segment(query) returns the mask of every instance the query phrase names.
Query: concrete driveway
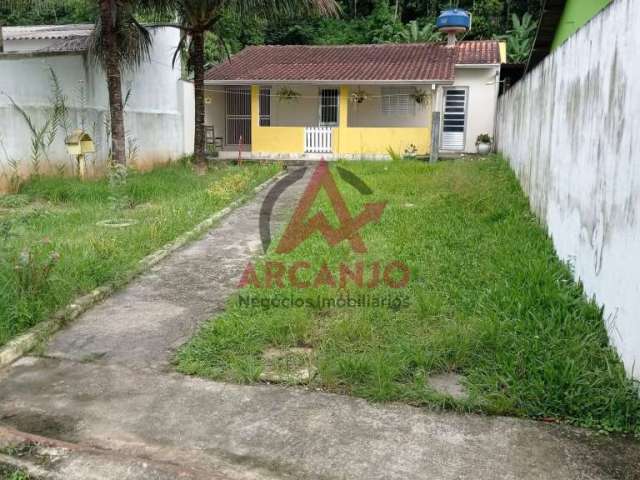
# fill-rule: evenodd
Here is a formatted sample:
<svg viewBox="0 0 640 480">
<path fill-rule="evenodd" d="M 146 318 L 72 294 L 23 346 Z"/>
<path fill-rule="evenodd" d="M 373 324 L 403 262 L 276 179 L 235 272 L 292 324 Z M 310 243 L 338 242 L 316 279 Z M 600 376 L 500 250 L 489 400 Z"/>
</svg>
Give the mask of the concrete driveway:
<svg viewBox="0 0 640 480">
<path fill-rule="evenodd" d="M 73 479 L 399 479 L 640 479 L 640 445 L 630 440 L 600 436 L 584 430 L 517 419 L 434 412 L 402 405 L 373 405 L 361 399 L 273 385 L 248 386 L 232 385 L 183 376 L 174 372 L 170 363 L 176 348 L 186 341 L 203 321 L 220 312 L 237 283 L 246 262 L 260 251 L 258 222 L 264 191 L 249 203 L 235 210 L 207 235 L 174 253 L 121 291 L 85 313 L 76 322 L 53 337 L 41 357 L 25 357 L 0 373 L 0 445 L 15 447 L 0 455 L 0 461 L 29 467 L 40 478 Z M 306 183 L 300 180 L 281 197 L 275 209 L 274 223 L 282 226 Z"/>
</svg>

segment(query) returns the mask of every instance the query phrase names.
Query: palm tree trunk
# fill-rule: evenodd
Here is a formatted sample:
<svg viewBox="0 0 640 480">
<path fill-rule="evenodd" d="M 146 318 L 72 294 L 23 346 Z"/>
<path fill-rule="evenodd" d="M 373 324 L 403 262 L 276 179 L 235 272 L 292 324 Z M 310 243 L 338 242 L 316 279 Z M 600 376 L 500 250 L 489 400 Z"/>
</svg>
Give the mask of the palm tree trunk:
<svg viewBox="0 0 640 480">
<path fill-rule="evenodd" d="M 115 163 L 126 165 L 125 146 L 125 137 L 123 103 L 121 79 L 121 72 L 118 55 L 117 44 L 114 29 L 114 21 L 117 7 L 116 0 L 100 0 L 100 11 L 103 33 L 105 56 L 105 67 L 107 78 L 111 122 L 112 158 Z"/>
<path fill-rule="evenodd" d="M 204 123 L 205 119 L 204 82 L 204 65 L 205 61 L 204 52 L 204 32 L 200 31 L 195 31 L 192 35 L 193 48 L 192 53 L 193 57 L 192 60 L 194 71 L 195 118 L 194 145 L 194 155 L 196 163 L 200 166 L 204 166 L 206 162 L 205 157 L 205 146 Z"/>
</svg>

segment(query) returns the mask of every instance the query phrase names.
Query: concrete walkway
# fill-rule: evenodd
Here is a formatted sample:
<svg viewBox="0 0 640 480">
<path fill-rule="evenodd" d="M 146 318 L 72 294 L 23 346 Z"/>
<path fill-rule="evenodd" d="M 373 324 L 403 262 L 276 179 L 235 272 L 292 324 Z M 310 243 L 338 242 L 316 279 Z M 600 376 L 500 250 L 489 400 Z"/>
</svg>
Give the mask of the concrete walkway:
<svg viewBox="0 0 640 480">
<path fill-rule="evenodd" d="M 277 386 L 239 386 L 186 377 L 173 372 L 170 363 L 174 350 L 192 335 L 200 323 L 220 311 L 235 285 L 248 259 L 259 251 L 258 217 L 264 191 L 253 201 L 233 212 L 206 236 L 173 254 L 119 293 L 90 310 L 52 339 L 43 357 L 25 357 L 0 374 L 0 445 L 36 441 L 41 445 L 32 449 L 19 461 L 34 464 L 43 478 L 78 479 L 445 479 L 640 479 L 640 446 L 635 442 L 600 437 L 582 430 L 508 418 L 436 413 L 401 405 L 373 405 L 359 399 Z M 286 220 L 305 184 L 299 181 L 283 195 L 274 212 L 276 225 Z"/>
</svg>

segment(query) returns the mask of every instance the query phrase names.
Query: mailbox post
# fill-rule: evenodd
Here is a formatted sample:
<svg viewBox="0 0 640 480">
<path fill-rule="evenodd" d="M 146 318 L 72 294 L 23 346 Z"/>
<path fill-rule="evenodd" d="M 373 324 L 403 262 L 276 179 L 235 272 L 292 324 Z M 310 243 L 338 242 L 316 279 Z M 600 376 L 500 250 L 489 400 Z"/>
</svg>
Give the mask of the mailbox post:
<svg viewBox="0 0 640 480">
<path fill-rule="evenodd" d="M 81 129 L 76 129 L 64 140 L 69 154 L 76 156 L 78 172 L 80 178 L 84 179 L 86 174 L 86 161 L 85 156 L 86 154 L 95 152 L 95 146 L 93 141 L 89 135 Z"/>
</svg>

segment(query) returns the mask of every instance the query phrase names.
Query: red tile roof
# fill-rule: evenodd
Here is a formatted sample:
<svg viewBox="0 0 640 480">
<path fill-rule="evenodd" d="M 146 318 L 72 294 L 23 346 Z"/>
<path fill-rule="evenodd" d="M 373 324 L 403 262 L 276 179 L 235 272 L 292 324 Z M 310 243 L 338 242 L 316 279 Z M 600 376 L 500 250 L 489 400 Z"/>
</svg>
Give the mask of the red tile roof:
<svg viewBox="0 0 640 480">
<path fill-rule="evenodd" d="M 479 40 L 475 41 L 461 41 L 456 44 L 456 64 L 497 64 L 501 63 L 498 41 L 492 40 Z"/>
<path fill-rule="evenodd" d="M 246 48 L 226 61 L 208 70 L 205 75 L 205 80 L 220 81 L 434 81 L 453 81 L 455 64 L 500 64 L 498 41 L 462 41 L 452 48 L 442 44 L 387 44 L 331 46 L 253 46 Z"/>
</svg>

